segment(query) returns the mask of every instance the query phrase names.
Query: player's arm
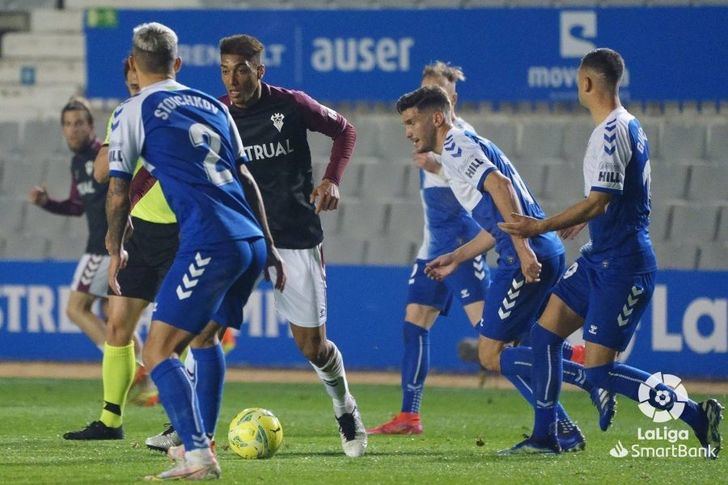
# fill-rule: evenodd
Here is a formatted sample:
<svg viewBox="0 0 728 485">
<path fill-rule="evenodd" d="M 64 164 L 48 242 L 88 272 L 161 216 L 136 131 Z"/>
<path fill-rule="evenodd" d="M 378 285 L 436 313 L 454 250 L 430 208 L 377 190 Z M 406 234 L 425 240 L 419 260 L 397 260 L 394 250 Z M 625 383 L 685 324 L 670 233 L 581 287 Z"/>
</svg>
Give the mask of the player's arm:
<svg viewBox="0 0 728 485">
<path fill-rule="evenodd" d="M 285 268 L 282 259 L 277 250 L 269 227 L 262 197 L 256 182 L 246 166 L 241 164 L 239 169 L 241 177 L 240 178 L 246 199 L 250 202 L 251 208 L 260 224 L 265 238 L 268 251 L 268 260 L 265 268 L 272 266 L 276 269 L 276 275 L 275 288 L 280 291 L 284 290 L 286 278 Z M 266 278 L 270 280 L 270 275 L 266 269 Z"/>
<path fill-rule="evenodd" d="M 351 158 L 356 141 L 356 129 L 346 118 L 339 113 L 319 103 L 309 96 L 301 92 L 293 92 L 302 114 L 303 120 L 309 130 L 319 132 L 331 138 L 333 142 L 328 164 L 321 182 L 313 191 L 310 199 L 311 203 L 316 205 L 316 213 L 328 210 L 336 210 L 340 199 L 339 187 L 345 170 Z"/>
<path fill-rule="evenodd" d="M 514 222 L 516 216 L 523 214 L 522 209 L 511 180 L 503 175 L 496 168 L 485 172 L 483 176 L 484 180 L 482 184 L 483 189 L 489 193 L 498 210 L 505 222 Z M 523 236 L 511 234 L 511 239 L 521 264 L 521 270 L 525 278 L 527 283 L 539 281 L 540 276 L 541 266 L 527 239 Z"/>
<path fill-rule="evenodd" d="M 108 156 L 110 139 L 112 130 L 113 116 L 110 116 L 107 125 L 106 136 L 102 145 L 94 161 L 94 179 L 100 184 L 107 183 L 109 179 L 109 163 Z"/>
<path fill-rule="evenodd" d="M 31 190 L 29 197 L 31 202 L 49 212 L 60 215 L 71 216 L 81 216 L 84 212 L 84 206 L 76 185 L 75 177 L 72 177 L 69 196 L 66 200 L 56 200 L 49 197 L 45 186 L 34 186 Z"/>
<path fill-rule="evenodd" d="M 487 252 L 495 246 L 495 240 L 491 234 L 482 229 L 477 236 L 470 241 L 464 244 L 452 252 L 440 256 L 428 263 L 425 269 L 425 273 L 430 277 L 439 281 L 453 273 L 462 262 L 472 259 Z"/>
</svg>

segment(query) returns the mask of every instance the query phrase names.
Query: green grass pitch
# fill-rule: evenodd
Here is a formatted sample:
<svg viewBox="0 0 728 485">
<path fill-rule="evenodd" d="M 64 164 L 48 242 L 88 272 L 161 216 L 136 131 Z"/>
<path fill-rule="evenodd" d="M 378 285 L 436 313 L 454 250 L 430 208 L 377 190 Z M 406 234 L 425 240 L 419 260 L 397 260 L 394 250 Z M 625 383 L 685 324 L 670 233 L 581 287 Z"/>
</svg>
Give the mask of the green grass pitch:
<svg viewBox="0 0 728 485">
<path fill-rule="evenodd" d="M 596 413 L 584 393 L 564 392 L 563 401 L 588 438 L 586 452 L 552 457 L 497 457 L 495 452 L 520 440 L 530 429 L 532 413 L 515 391 L 435 388 L 426 389 L 423 405 L 424 434 L 418 436 L 370 437 L 367 456 L 352 460 L 343 455 L 329 400 L 319 384 L 257 384 L 228 383 L 218 432 L 223 482 L 294 484 L 398 483 L 415 484 L 446 483 L 630 483 L 639 482 L 663 484 L 724 483 L 728 474 L 728 452 L 715 462 L 696 458 L 613 458 L 608 451 L 619 441 L 627 447 L 637 442 L 637 428 L 657 428 L 628 400 L 621 398 L 615 426 L 605 433 L 598 430 Z M 165 456 L 145 450 L 143 438 L 160 430 L 166 419 L 162 408 L 127 408 L 125 440 L 106 442 L 66 442 L 60 436 L 98 417 L 100 381 L 35 379 L 0 379 L 0 483 L 130 483 L 170 466 Z M 268 408 L 278 415 L 284 429 L 284 443 L 279 453 L 270 460 L 244 461 L 225 449 L 227 423 L 239 410 L 251 406 Z M 399 408 L 399 387 L 393 386 L 356 385 L 352 387 L 367 426 L 379 424 Z M 670 445 L 665 440 L 651 443 L 658 446 Z M 691 436 L 687 444 L 694 447 L 698 442 Z M 686 429 L 673 421 L 670 428 Z M 716 396 L 725 403 L 728 397 Z"/>
</svg>

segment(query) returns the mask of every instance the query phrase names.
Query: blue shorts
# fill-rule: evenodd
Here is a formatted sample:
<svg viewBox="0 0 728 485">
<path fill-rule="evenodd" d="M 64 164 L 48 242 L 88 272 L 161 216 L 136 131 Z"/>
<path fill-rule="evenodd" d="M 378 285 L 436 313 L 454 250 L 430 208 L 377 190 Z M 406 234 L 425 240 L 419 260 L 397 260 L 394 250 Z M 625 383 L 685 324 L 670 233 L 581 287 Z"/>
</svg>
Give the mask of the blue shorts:
<svg viewBox="0 0 728 485">
<path fill-rule="evenodd" d="M 645 310 L 653 294 L 655 272 L 639 274 L 620 273 L 613 270 L 606 271 L 594 268 L 589 265 L 580 257 L 566 272 L 553 291 L 567 306 L 584 319 L 583 336 L 585 341 L 593 342 L 618 351 L 624 351 L 628 345 L 639 321 Z"/>
<path fill-rule="evenodd" d="M 518 339 L 531 328 L 538 318 L 546 305 L 550 292 L 562 274 L 565 267 L 565 255 L 562 254 L 538 261 L 542 264 L 540 282 L 527 284 L 520 268 L 500 268 L 495 270 L 491 287 L 489 291 L 489 302 L 486 306 L 480 332 L 484 337 L 505 342 L 510 342 Z"/>
<path fill-rule="evenodd" d="M 424 269 L 428 261 L 424 260 L 417 260 L 410 275 L 407 302 L 409 304 L 419 304 L 436 308 L 443 316 L 448 314 L 454 295 L 458 297 L 461 305 L 465 306 L 478 301 L 484 301 L 490 285 L 490 272 L 484 256 L 480 255 L 468 262 L 462 263 L 454 273 L 441 282 L 432 279 L 425 275 Z"/>
<path fill-rule="evenodd" d="M 239 328 L 243 321 L 243 309 L 265 264 L 267 255 L 266 243 L 261 237 L 251 240 L 239 240 L 216 244 L 193 250 L 179 250 L 160 288 L 156 298 L 152 320 L 158 320 L 194 334 L 199 333 L 211 319 L 224 326 Z"/>
</svg>

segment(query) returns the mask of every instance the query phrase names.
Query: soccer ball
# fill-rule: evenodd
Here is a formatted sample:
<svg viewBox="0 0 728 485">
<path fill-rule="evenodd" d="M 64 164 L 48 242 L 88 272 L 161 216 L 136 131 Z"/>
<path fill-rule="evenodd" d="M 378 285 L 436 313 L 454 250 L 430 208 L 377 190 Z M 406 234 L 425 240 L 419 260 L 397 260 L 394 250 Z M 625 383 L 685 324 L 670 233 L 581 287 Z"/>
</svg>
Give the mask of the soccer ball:
<svg viewBox="0 0 728 485">
<path fill-rule="evenodd" d="M 281 425 L 277 417 L 270 411 L 260 408 L 247 408 L 242 411 L 231 421 L 228 434 L 229 447 L 238 455 L 245 459 L 254 459 L 269 458 L 273 456 L 279 448 L 283 439 L 283 433 Z"/>
</svg>

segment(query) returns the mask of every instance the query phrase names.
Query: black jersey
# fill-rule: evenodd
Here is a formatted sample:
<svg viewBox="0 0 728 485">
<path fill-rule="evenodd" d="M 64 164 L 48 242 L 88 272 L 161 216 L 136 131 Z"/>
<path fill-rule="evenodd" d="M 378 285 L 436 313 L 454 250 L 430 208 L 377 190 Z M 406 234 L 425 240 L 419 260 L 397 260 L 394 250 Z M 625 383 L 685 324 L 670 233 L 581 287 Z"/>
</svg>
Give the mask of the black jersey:
<svg viewBox="0 0 728 485">
<path fill-rule="evenodd" d="M 105 247 L 105 238 L 107 230 L 107 223 L 105 211 L 105 203 L 108 184 L 99 184 L 93 177 L 94 160 L 101 146 L 99 140 L 94 140 L 89 146 L 82 151 L 73 155 L 71 162 L 71 168 L 72 180 L 69 198 L 62 201 L 49 199 L 43 208 L 53 213 L 72 216 L 79 216 L 85 212 L 89 231 L 85 252 L 92 254 L 107 254 Z"/>
<path fill-rule="evenodd" d="M 261 192 L 271 232 L 277 247 L 291 249 L 304 249 L 314 247 L 324 239 L 320 220 L 310 199 L 313 188 L 311 156 L 307 138 L 307 130 L 316 131 L 335 139 L 349 129 L 353 135 L 353 128 L 343 116 L 317 102 L 303 92 L 289 90 L 261 83 L 261 98 L 253 104 L 243 109 L 230 105 L 226 96 L 221 99 L 228 105 L 243 142 L 245 153 L 250 162 L 247 166 L 257 183 Z M 332 151 L 332 159 L 343 157 L 346 164 L 353 148 L 353 140 L 347 153 Z M 335 183 L 340 182 L 334 177 L 330 177 Z"/>
</svg>

